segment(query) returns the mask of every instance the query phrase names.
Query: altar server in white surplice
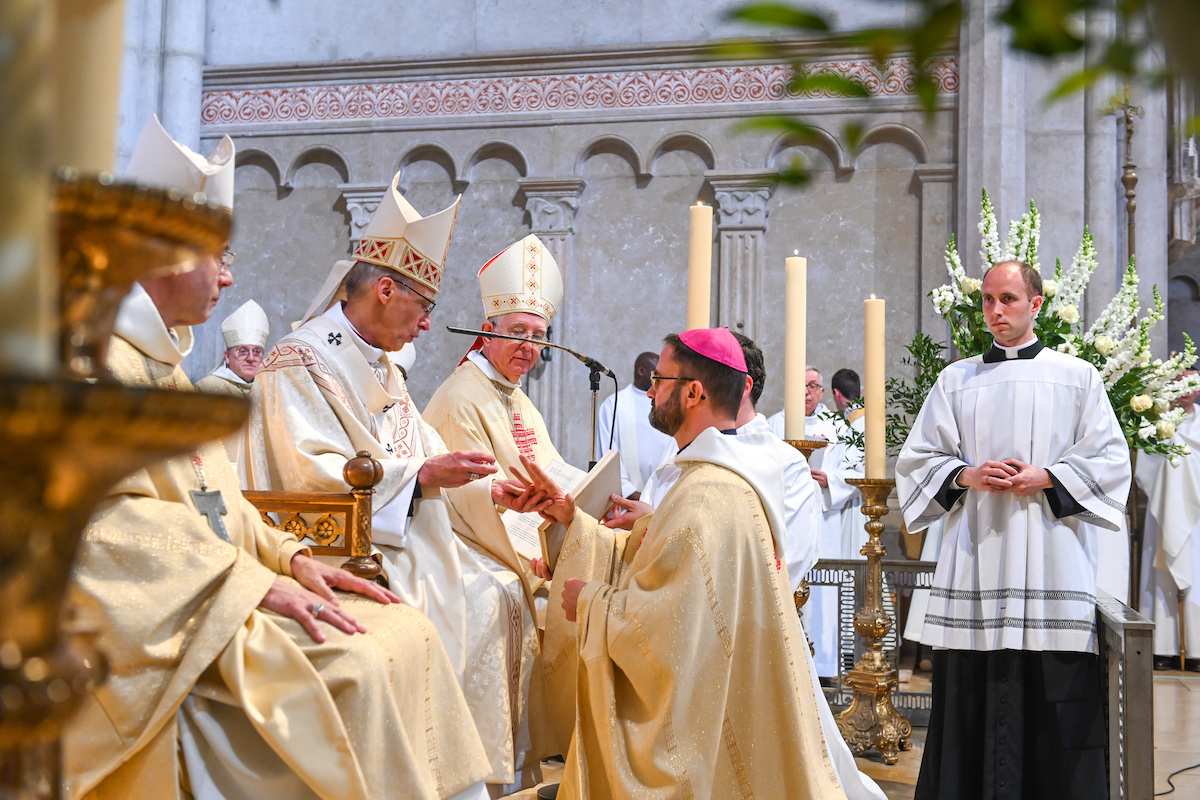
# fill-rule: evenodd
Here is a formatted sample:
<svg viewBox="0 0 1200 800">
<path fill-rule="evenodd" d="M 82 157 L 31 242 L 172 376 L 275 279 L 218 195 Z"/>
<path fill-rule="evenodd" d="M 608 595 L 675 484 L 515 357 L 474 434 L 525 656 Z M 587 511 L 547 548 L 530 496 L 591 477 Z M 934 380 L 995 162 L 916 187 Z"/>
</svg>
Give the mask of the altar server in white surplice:
<svg viewBox="0 0 1200 800">
<path fill-rule="evenodd" d="M 990 268 L 983 281 L 983 313 L 995 341 L 989 353 L 955 362 L 942 372 L 911 429 L 896 466 L 898 496 L 909 531 L 917 531 L 943 518 L 942 544 L 921 639 L 934 648 L 933 706 L 916 798 L 975 797 L 1016 798 L 1097 798 L 1106 796 L 1104 703 L 1096 648 L 1095 607 L 1102 539 L 1124 537 L 1124 503 L 1130 484 L 1129 451 L 1097 370 L 1086 361 L 1044 348 L 1033 332 L 1033 318 L 1042 305 L 1040 274 L 1024 263 L 1006 262 Z"/>
<path fill-rule="evenodd" d="M 247 486 L 257 490 L 345 491 L 342 465 L 358 451 L 367 449 L 383 466 L 384 474 L 374 494 L 373 539 L 393 591 L 431 618 L 456 668 L 491 765 L 488 784 L 512 785 L 515 765 L 529 748 L 526 719 L 528 678 L 537 638 L 517 576 L 454 535 L 443 493 L 497 471 L 491 453 L 463 450 L 448 453 L 438 432 L 423 420 L 390 356 L 429 328 L 459 203 L 423 219 L 395 188 L 397 173 L 354 252 L 355 262 L 338 262 L 296 331 L 280 340 L 266 358 L 253 390 L 254 408 L 245 445 Z"/>
<path fill-rule="evenodd" d="M 604 400 L 598 412 L 595 443 L 597 458 L 613 449 L 619 450 L 622 475 L 622 496 L 638 499 L 646 481 L 658 464 L 661 454 L 672 438 L 657 430 L 649 423 L 650 399 L 647 395 L 650 385 L 650 377 L 657 364 L 658 354 L 644 351 L 636 358 L 633 382 Z M 616 405 L 616 430 L 613 423 L 614 404 Z"/>
<path fill-rule="evenodd" d="M 1195 669 L 1196 656 L 1200 654 L 1200 592 L 1195 585 L 1200 579 L 1200 471 L 1200 418 L 1195 409 L 1196 394 L 1180 397 L 1179 403 L 1188 413 L 1176 431 L 1174 440 L 1187 446 L 1192 453 L 1174 468 L 1161 456 L 1139 454 L 1135 476 L 1148 498 L 1143 547 L 1140 612 L 1155 621 L 1154 652 L 1157 660 L 1166 660 L 1165 666 L 1177 668 L 1181 644 L 1185 646 L 1189 668 Z"/>
</svg>

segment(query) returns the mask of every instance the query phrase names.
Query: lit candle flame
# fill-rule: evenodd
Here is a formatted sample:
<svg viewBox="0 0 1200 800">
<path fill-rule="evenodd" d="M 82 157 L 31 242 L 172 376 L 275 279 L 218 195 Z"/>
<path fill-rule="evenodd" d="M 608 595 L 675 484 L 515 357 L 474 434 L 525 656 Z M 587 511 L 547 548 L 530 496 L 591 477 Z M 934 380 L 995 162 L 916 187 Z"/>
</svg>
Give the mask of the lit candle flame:
<svg viewBox="0 0 1200 800">
<path fill-rule="evenodd" d="M 876 296 L 873 292 L 870 296 L 871 301 L 876 299 Z"/>
<path fill-rule="evenodd" d="M 794 249 L 794 256 L 798 256 L 798 249 Z"/>
</svg>

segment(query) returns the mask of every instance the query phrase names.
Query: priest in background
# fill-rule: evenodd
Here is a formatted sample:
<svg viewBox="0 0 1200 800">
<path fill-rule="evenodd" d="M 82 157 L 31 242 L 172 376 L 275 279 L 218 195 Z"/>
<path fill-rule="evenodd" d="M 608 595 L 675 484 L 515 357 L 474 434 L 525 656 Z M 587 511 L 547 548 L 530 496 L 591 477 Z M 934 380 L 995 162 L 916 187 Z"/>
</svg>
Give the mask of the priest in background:
<svg viewBox="0 0 1200 800">
<path fill-rule="evenodd" d="M 844 416 L 848 422 L 852 424 L 857 422 L 865 417 L 865 409 L 863 405 L 860 377 L 856 372 L 848 368 L 842 368 L 835 372 L 831 379 L 831 388 L 836 410 Z"/>
<path fill-rule="evenodd" d="M 983 314 L 995 342 L 987 354 L 958 361 L 943 370 L 917 417 L 896 464 L 897 489 L 908 531 L 920 531 L 935 520 L 944 519 L 941 549 L 920 641 L 934 647 L 933 706 L 916 795 L 919 800 L 950 797 L 1049 798 L 1056 800 L 1107 797 L 1104 703 L 1096 636 L 1096 595 L 1105 537 L 1122 538 L 1130 477 L 1128 448 L 1098 372 L 1088 362 L 1044 347 L 1033 332 L 1033 319 L 1043 304 L 1041 275 L 1022 261 L 993 265 L 982 282 Z"/>
<path fill-rule="evenodd" d="M 206 376 L 196 382 L 195 388 L 201 391 L 240 397 L 248 397 L 257 372 L 261 367 L 269 332 L 269 323 L 266 313 L 254 300 L 249 300 L 232 313 L 222 322 L 221 331 L 226 347 L 222 363 Z M 227 251 L 224 256 L 226 270 L 231 269 L 234 253 Z"/>
<path fill-rule="evenodd" d="M 1137 459 L 1136 479 L 1148 497 L 1143 548 L 1140 611 L 1155 622 L 1154 651 L 1156 668 L 1179 669 L 1179 654 L 1185 651 L 1189 655 L 1184 668 L 1194 672 L 1200 669 L 1200 590 L 1196 585 L 1200 578 L 1200 425 L 1195 407 L 1196 393 L 1179 398 L 1178 403 L 1188 415 L 1175 431 L 1175 440 L 1191 449 L 1191 454 L 1175 467 L 1162 456 L 1141 453 Z M 1195 374 L 1194 369 L 1183 374 Z"/>
<path fill-rule="evenodd" d="M 564 582 L 561 608 L 551 604 L 547 613 L 561 615 L 576 628 L 580 655 L 577 688 L 577 721 L 559 798 L 711 797 L 844 798 L 821 732 L 817 691 L 802 664 L 807 645 L 795 613 L 790 584 L 778 557 L 785 544 L 783 476 L 776 463 L 760 456 L 755 434 L 731 435 L 749 380 L 742 348 L 726 328 L 667 336 L 651 391 L 657 425 L 671 432 L 681 450 L 675 461 L 683 470 L 657 510 L 628 532 L 606 528 L 583 511 L 530 460 L 531 494 L 546 492 L 542 514 L 568 527 L 565 549 L 591 549 L 597 561 L 612 565 L 606 579 L 576 579 L 568 561 L 561 558 L 555 582 Z"/>
<path fill-rule="evenodd" d="M 342 465 L 358 451 L 366 450 L 382 463 L 384 474 L 374 493 L 373 538 L 391 586 L 403 600 L 431 617 L 454 664 L 491 765 L 486 781 L 506 794 L 536 780 L 537 762 L 526 759 L 530 748 L 528 705 L 529 680 L 537 644 L 535 631 L 518 576 L 484 552 L 454 535 L 446 503 L 447 492 L 496 472 L 494 457 L 480 448 L 451 442 L 449 453 L 437 431 L 422 419 L 391 356 L 429 328 L 459 204 L 422 218 L 396 189 L 397 172 L 356 248 L 353 262 L 338 262 L 304 317 L 303 324 L 276 344 L 264 363 L 253 392 L 255 403 L 245 444 L 247 486 L 258 490 L 342 491 Z"/>
<path fill-rule="evenodd" d="M 445 493 L 453 529 L 471 547 L 485 553 L 521 579 L 509 586 L 510 595 L 519 606 L 509 611 L 526 632 L 533 632 L 534 593 L 541 585 L 516 552 L 500 517 L 512 497 L 504 490 L 522 456 L 544 466 L 561 460 L 541 414 L 521 387 L 522 379 L 536 364 L 548 335 L 548 328 L 562 300 L 563 285 L 556 261 L 537 236 L 532 234 L 502 250 L 480 268 L 478 275 L 484 318 L 481 329 L 518 339 L 478 338 L 452 374 L 437 389 L 424 411 L 424 418 L 437 430 L 449 448 L 487 452 L 497 462 L 494 476 Z M 535 744 L 548 755 L 565 752 L 574 718 L 571 707 L 574 678 L 571 646 L 547 631 L 546 652 L 531 677 L 523 673 L 530 684 L 530 724 L 543 726 L 533 731 Z M 537 710 L 546 692 L 551 692 L 545 711 Z"/>
<path fill-rule="evenodd" d="M 638 499 L 646 481 L 657 466 L 670 438 L 653 427 L 649 421 L 651 402 L 647 394 L 650 384 L 650 377 L 657 364 L 658 354 L 644 351 L 635 360 L 633 382 L 604 400 L 598 412 L 595 450 L 598 458 L 615 448 L 620 453 L 623 497 Z M 614 403 L 616 407 L 616 428 L 614 433 Z"/>
<path fill-rule="evenodd" d="M 486 759 L 449 661 L 427 619 L 378 586 L 316 561 L 294 537 L 265 525 L 246 499 L 220 445 L 213 442 L 125 477 L 97 509 L 82 540 L 71 586 L 84 624 L 99 631 L 97 645 L 110 662 L 108 680 L 90 692 L 63 734 L 65 793 L 68 798 L 297 797 L 344 798 L 485 798 Z M 132 387 L 191 390 L 180 364 L 193 343 L 190 326 L 203 323 L 232 279 L 220 258 L 205 258 L 190 272 L 145 280 L 121 304 L 108 362 L 117 380 Z M 191 194 L 203 189 L 209 200 L 232 210 L 235 146 L 226 136 L 208 160 L 175 143 L 153 118 L 142 132 L 129 164 L 128 177 Z"/>
</svg>

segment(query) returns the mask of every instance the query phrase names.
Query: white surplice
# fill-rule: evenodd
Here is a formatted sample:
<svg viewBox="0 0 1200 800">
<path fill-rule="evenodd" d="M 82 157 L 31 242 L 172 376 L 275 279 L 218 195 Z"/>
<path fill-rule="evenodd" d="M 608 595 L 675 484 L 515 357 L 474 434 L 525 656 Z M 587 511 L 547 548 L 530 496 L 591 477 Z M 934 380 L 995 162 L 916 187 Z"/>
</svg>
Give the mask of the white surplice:
<svg viewBox="0 0 1200 800">
<path fill-rule="evenodd" d="M 632 493 L 642 491 L 644 484 L 659 463 L 659 458 L 664 448 L 671 443 L 671 438 L 651 425 L 649 419 L 651 401 L 646 392 L 631 384 L 605 399 L 597 414 L 595 449 L 598 459 L 612 449 L 620 451 L 622 494 L 627 497 Z M 613 408 L 616 403 L 616 428 L 613 432 Z"/>
<path fill-rule="evenodd" d="M 522 599 L 519 579 L 481 552 L 470 547 L 454 533 L 441 490 L 425 489 L 414 503 L 418 472 L 428 457 L 447 452 L 439 433 L 424 421 L 409 396 L 402 375 L 385 353 L 361 339 L 338 303 L 278 342 L 266 358 L 253 386 L 254 407 L 245 442 L 244 481 L 251 490 L 347 491 L 342 472 L 347 459 L 364 449 L 383 465 L 383 476 L 373 496 L 372 540 L 382 559 L 391 589 L 433 621 L 457 672 L 492 767 L 488 783 L 512 784 L 529 744 L 526 696 L 529 677 L 528 660 L 519 656 L 529 648 L 534 625 Z"/>
<path fill-rule="evenodd" d="M 898 494 L 909 531 L 920 531 L 936 519 L 944 519 L 941 547 L 921 639 L 927 645 L 964 650 L 1095 651 L 1095 599 L 1098 585 L 1111 593 L 1126 576 L 1100 574 L 1100 564 L 1127 547 L 1124 514 L 1130 479 L 1128 449 L 1097 370 L 1083 360 L 1040 347 L 1038 342 L 1019 348 L 993 348 L 1000 360 L 987 363 L 982 355 L 958 361 L 943 370 L 912 427 L 896 466 Z M 943 492 L 943 486 L 960 468 L 1012 457 L 1045 468 L 1068 496 L 1063 519 L 1056 518 L 1048 490 L 1028 497 L 972 490 Z"/>
<path fill-rule="evenodd" d="M 1164 457 L 1143 454 L 1138 455 L 1136 478 L 1148 497 L 1145 521 L 1141 576 L 1140 612 L 1155 621 L 1154 650 L 1155 655 L 1178 655 L 1180 650 L 1179 589 L 1183 590 L 1186 649 L 1190 658 L 1200 651 L 1200 592 L 1195 585 L 1200 575 L 1200 545 L 1196 542 L 1200 534 L 1200 416 L 1193 410 L 1177 428 L 1175 441 L 1185 444 L 1192 453 L 1175 468 Z"/>
<path fill-rule="evenodd" d="M 722 455 L 715 462 L 734 468 L 734 460 L 752 462 L 735 469 L 757 487 L 774 484 L 774 479 L 758 478 L 753 476 L 768 476 L 778 470 L 782 477 L 782 508 L 775 513 L 783 518 L 783 526 L 772 525 L 777 541 L 777 549 L 784 550 L 793 592 L 817 560 L 818 522 L 820 515 L 816 490 L 817 486 L 801 453 L 781 439 L 764 416 L 758 413 L 753 420 L 736 430 L 737 448 L 719 448 Z M 805 667 L 817 696 L 821 727 L 838 780 L 850 800 L 885 800 L 885 794 L 870 778 L 860 772 L 849 749 L 841 735 L 821 688 L 817 669 L 807 648 L 801 647 L 806 663 Z M 641 499 L 656 508 L 682 475 L 682 465 L 694 456 L 688 453 L 680 454 L 673 438 L 663 452 L 659 464 L 644 487 Z M 706 454 L 720 441 L 708 436 Z M 763 492 L 764 499 L 775 495 L 772 490 Z M 779 501 L 765 500 L 767 506 Z"/>
</svg>

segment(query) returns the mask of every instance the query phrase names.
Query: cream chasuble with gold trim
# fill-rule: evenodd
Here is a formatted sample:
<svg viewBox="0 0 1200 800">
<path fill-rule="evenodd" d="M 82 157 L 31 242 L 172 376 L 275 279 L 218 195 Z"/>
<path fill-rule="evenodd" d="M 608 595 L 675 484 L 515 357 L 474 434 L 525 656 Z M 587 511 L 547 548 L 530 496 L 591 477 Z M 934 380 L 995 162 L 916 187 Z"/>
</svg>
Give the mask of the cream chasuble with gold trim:
<svg viewBox="0 0 1200 800">
<path fill-rule="evenodd" d="M 373 541 L 380 553 L 393 591 L 432 619 L 454 664 L 490 764 L 487 782 L 513 784 L 521 771 L 539 764 L 530 757 L 529 710 L 530 677 L 537 647 L 536 630 L 516 575 L 454 536 L 442 490 L 428 489 L 413 503 L 418 473 L 426 458 L 447 452 L 438 432 L 423 420 L 408 394 L 404 380 L 387 355 L 359 338 L 338 302 L 278 342 L 265 359 L 251 392 L 255 403 L 244 444 L 243 475 L 250 489 L 306 491 L 347 491 L 341 469 L 360 449 L 370 452 L 383 466 L 384 475 L 374 494 Z"/>
<path fill-rule="evenodd" d="M 591 579 L 580 594 L 576 624 L 579 647 L 577 719 L 559 798 L 777 798 L 845 798 L 830 761 L 819 720 L 818 697 L 802 651 L 807 645 L 796 615 L 787 574 L 776 559 L 785 536 L 781 471 L 755 467 L 754 449 L 710 427 L 676 457 L 683 473 L 654 513 L 640 521 L 629 534 L 610 531 L 582 512 L 575 515 L 554 581 L 580 576 L 571 570 L 583 553 L 601 570 L 611 565 L 609 581 Z M 548 613 L 566 618 L 552 603 Z"/>
<path fill-rule="evenodd" d="M 341 602 L 371 633 L 349 636 L 323 624 L 328 641 L 320 645 L 295 621 L 257 607 L 278 576 L 288 576 L 293 555 L 306 549 L 291 537 L 264 525 L 247 501 L 219 443 L 211 443 L 189 456 L 166 460 L 123 479 L 96 512 L 85 533 L 72 581 L 83 618 L 101 631 L 97 644 L 110 660 L 109 679 L 89 695 L 63 736 L 66 796 L 156 800 L 189 796 L 180 774 L 178 710 L 189 698 L 241 712 L 241 733 L 249 732 L 320 798 L 442 798 L 476 784 L 486 772 L 486 760 L 450 664 L 429 621 L 411 608 L 343 597 Z M 108 359 L 115 376 L 126 385 L 184 390 L 192 388 L 181 368 L 178 341 L 190 342 L 190 331 L 171 337 L 146 294 L 135 292 L 122 310 Z M 191 491 L 200 488 L 194 459 L 198 460 L 208 489 L 219 491 L 227 510 L 222 519 L 229 542 L 222 540 L 193 504 Z M 259 783 L 244 762 L 238 796 L 253 796 Z"/>
</svg>

